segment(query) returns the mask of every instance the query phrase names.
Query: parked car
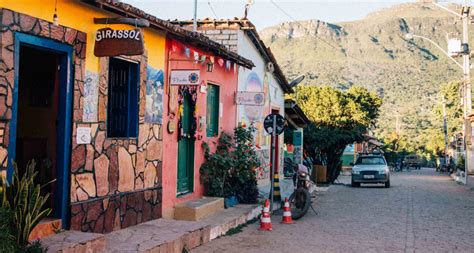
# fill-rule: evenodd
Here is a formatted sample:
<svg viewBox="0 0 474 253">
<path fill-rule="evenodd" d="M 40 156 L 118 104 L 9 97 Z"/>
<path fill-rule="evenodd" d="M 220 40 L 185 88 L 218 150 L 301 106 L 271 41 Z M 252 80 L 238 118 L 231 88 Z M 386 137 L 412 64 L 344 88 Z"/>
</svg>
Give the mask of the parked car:
<svg viewBox="0 0 474 253">
<path fill-rule="evenodd" d="M 360 155 L 357 159 L 352 169 L 352 176 L 351 183 L 352 187 L 359 187 L 363 183 L 380 183 L 384 184 L 386 188 L 390 188 L 390 171 L 388 167 L 384 156 L 379 154 L 373 155 L 367 154 L 369 155 Z"/>
<path fill-rule="evenodd" d="M 421 167 L 421 161 L 420 157 L 414 154 L 413 154 L 405 157 L 403 161 L 403 166 L 408 169 L 409 168 L 420 169 Z"/>
</svg>

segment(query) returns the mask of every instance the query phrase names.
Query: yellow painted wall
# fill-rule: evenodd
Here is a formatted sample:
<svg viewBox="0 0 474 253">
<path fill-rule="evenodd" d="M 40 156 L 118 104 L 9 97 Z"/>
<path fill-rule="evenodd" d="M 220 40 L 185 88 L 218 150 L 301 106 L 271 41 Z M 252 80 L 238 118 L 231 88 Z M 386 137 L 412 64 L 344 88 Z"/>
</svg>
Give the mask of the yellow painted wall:
<svg viewBox="0 0 474 253">
<path fill-rule="evenodd" d="M 94 24 L 93 17 L 113 17 L 117 15 L 99 9 L 90 5 L 79 2 L 79 0 L 57 0 L 57 8 L 58 20 L 60 25 L 68 27 L 87 33 L 87 44 L 86 69 L 92 72 L 99 73 L 99 58 L 93 55 L 95 33 L 99 28 L 110 27 L 114 29 L 132 29 L 134 26 L 124 25 L 106 25 Z M 0 8 L 4 8 L 52 22 L 54 12 L 55 0 L 0 0 Z M 156 69 L 164 69 L 165 53 L 165 37 L 164 33 L 149 29 L 144 29 L 144 33 L 145 47 L 148 52 L 148 64 Z"/>
</svg>

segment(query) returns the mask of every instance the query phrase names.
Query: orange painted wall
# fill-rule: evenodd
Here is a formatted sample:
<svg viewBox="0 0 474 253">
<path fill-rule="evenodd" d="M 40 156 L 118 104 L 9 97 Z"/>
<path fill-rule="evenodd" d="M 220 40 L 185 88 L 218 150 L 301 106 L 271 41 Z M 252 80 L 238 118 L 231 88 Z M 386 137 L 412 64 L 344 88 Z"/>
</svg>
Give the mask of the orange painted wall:
<svg viewBox="0 0 474 253">
<path fill-rule="evenodd" d="M 221 68 L 218 63 L 218 57 L 215 57 L 215 64 L 212 72 L 206 72 L 206 65 L 194 62 L 193 57 L 195 51 L 199 52 L 199 56 L 206 55 L 208 60 L 211 53 L 185 45 L 173 40 L 167 39 L 167 46 L 168 54 L 167 79 L 165 83 L 164 110 L 163 117 L 163 200 L 162 206 L 163 208 L 163 217 L 172 217 L 173 213 L 173 208 L 176 203 L 198 198 L 203 196 L 203 187 L 200 181 L 199 169 L 204 160 L 204 152 L 201 146 L 203 141 L 209 143 L 211 149 L 216 147 L 213 143 L 217 141 L 218 137 L 206 138 L 206 125 L 204 124 L 201 131 L 197 133 L 202 136 L 202 140 L 195 140 L 194 169 L 194 192 L 177 197 L 178 130 L 171 134 L 167 131 L 167 126 L 170 119 L 169 94 L 171 89 L 178 89 L 178 86 L 169 86 L 169 75 L 170 71 L 180 69 L 188 70 L 193 69 L 200 69 L 201 81 L 213 83 L 220 86 L 220 101 L 223 105 L 222 117 L 219 118 L 219 133 L 223 131 L 232 133 L 235 127 L 236 117 L 236 106 L 234 102 L 234 95 L 237 89 L 238 73 L 232 65 L 230 69 L 226 69 L 225 63 Z M 206 94 L 198 92 L 197 104 L 199 116 L 206 117 Z M 186 58 L 184 51 L 185 46 L 190 49 L 190 57 Z M 177 112 L 177 100 L 173 109 Z M 177 124 L 177 116 L 172 120 Z"/>
</svg>

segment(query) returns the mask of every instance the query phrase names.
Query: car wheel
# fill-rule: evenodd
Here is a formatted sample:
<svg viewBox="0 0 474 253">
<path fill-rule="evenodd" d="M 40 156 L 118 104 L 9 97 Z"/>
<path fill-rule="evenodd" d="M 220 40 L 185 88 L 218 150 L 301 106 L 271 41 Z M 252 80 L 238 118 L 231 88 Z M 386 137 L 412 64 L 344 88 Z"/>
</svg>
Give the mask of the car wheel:
<svg viewBox="0 0 474 253">
<path fill-rule="evenodd" d="M 390 188 L 390 180 L 387 180 L 385 183 L 385 188 Z"/>
</svg>

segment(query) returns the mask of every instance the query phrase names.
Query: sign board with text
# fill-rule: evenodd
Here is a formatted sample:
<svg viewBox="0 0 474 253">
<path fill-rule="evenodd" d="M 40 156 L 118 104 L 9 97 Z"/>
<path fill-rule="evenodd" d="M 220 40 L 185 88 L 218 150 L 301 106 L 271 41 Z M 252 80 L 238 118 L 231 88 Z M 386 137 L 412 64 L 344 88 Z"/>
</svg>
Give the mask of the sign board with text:
<svg viewBox="0 0 474 253">
<path fill-rule="evenodd" d="M 106 57 L 124 55 L 132 56 L 133 55 L 142 55 L 144 52 L 144 47 L 143 36 L 142 31 L 138 29 L 128 30 L 114 30 L 110 28 L 104 28 L 97 30 L 95 38 L 94 55 L 98 57 Z"/>
<path fill-rule="evenodd" d="M 236 104 L 239 105 L 247 105 L 258 106 L 262 106 L 265 104 L 264 93 L 262 92 L 252 92 L 240 91 L 236 93 Z"/>
<path fill-rule="evenodd" d="M 170 84 L 173 85 L 199 85 L 200 83 L 200 70 L 173 70 L 171 71 L 170 80 Z"/>
</svg>

